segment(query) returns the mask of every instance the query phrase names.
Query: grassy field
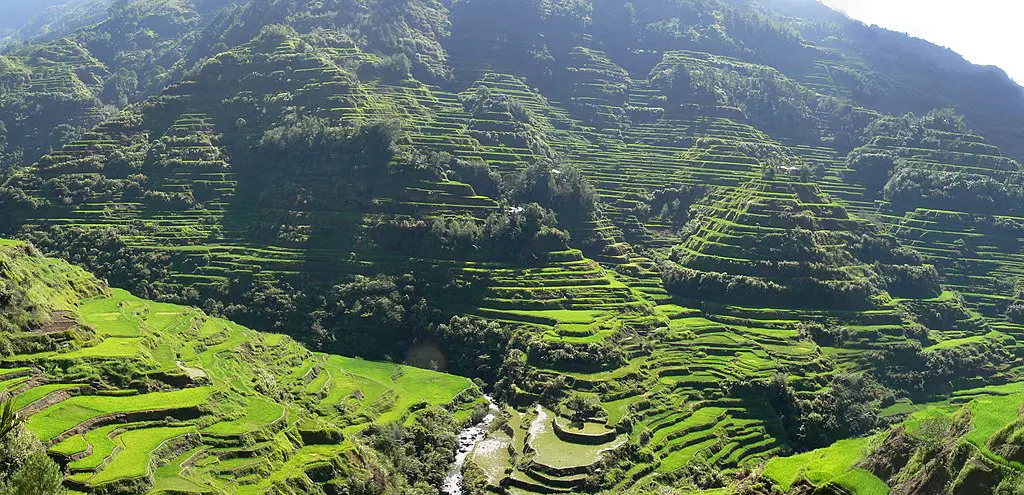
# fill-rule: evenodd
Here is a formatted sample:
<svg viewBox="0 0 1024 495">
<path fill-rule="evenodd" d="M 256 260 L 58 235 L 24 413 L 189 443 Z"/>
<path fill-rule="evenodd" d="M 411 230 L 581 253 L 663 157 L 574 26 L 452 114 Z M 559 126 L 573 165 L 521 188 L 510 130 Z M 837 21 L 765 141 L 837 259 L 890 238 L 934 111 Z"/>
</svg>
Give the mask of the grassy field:
<svg viewBox="0 0 1024 495">
<path fill-rule="evenodd" d="M 997 466 L 1014 466 L 1014 470 L 1024 468 L 1021 464 L 1004 458 L 989 450 L 990 442 L 996 433 L 1019 420 L 1019 412 L 1024 400 L 1024 390 L 1019 382 L 1005 385 L 984 387 L 956 392 L 959 397 L 971 398 L 965 402 L 958 399 L 916 405 L 908 409 L 909 415 L 900 424 L 912 437 L 933 442 L 967 442 Z M 891 489 L 875 476 L 855 466 L 877 447 L 887 433 L 882 433 L 871 437 L 843 440 L 825 448 L 788 457 L 771 459 L 766 465 L 764 474 L 785 489 L 800 480 L 807 480 L 817 486 L 834 484 L 858 495 L 887 495 Z M 961 438 L 949 436 L 949 426 L 962 417 L 970 418 L 969 428 Z"/>
<path fill-rule="evenodd" d="M 177 427 L 149 428 L 129 431 L 119 435 L 116 440 L 119 450 L 97 475 L 89 480 L 90 484 L 99 485 L 121 479 L 130 479 L 144 477 L 150 474 L 154 451 L 166 442 L 195 431 L 194 427 Z"/>
<path fill-rule="evenodd" d="M 18 390 L 13 397 L 15 408 L 35 407 L 25 423 L 49 447 L 51 455 L 68 460 L 68 485 L 82 493 L 106 490 L 148 490 L 182 493 L 257 493 L 306 478 L 309 466 L 327 461 L 334 462 L 352 446 L 347 437 L 335 445 L 303 445 L 296 430 L 314 425 L 356 434 L 373 422 L 401 421 L 413 416 L 421 403 L 445 407 L 464 392 L 475 387 L 468 379 L 396 364 L 312 353 L 286 336 L 262 334 L 192 308 L 140 299 L 122 290 L 108 290 L 82 272 L 51 260 L 43 261 L 10 252 L 17 244 L 0 247 L 13 269 L 23 268 L 19 263 L 48 267 L 48 279 L 25 279 L 25 283 L 46 286 L 37 289 L 39 294 L 78 294 L 80 305 L 63 304 L 71 296 L 53 297 L 52 311 L 70 311 L 75 321 L 69 331 L 82 343 L 58 350 L 8 356 L 7 362 L 31 362 L 33 366 L 0 367 L 0 389 Z M 260 466 L 267 476 L 252 476 L 241 468 L 254 453 L 268 458 Z M 478 398 L 452 410 L 464 420 L 482 399 Z M 81 293 L 67 288 L 72 282 L 83 289 Z"/>
<path fill-rule="evenodd" d="M 80 396 L 73 397 L 41 411 L 28 419 L 28 425 L 43 441 L 48 441 L 90 419 L 106 415 L 148 411 L 155 411 L 194 407 L 204 404 L 214 390 L 209 387 L 198 387 L 169 392 L 161 392 L 124 397 Z"/>
<path fill-rule="evenodd" d="M 535 418 L 529 429 L 530 437 L 528 441 L 530 445 L 538 454 L 533 459 L 539 463 L 555 468 L 583 467 L 595 463 L 602 452 L 616 448 L 626 441 L 624 437 L 599 445 L 589 445 L 573 443 L 564 441 L 556 435 L 550 422 L 555 418 L 550 411 L 540 409 L 541 413 Z"/>
<path fill-rule="evenodd" d="M 865 495 L 879 493 L 887 494 L 889 490 L 879 491 L 878 485 L 885 487 L 884 483 L 868 473 L 854 469 L 854 465 L 870 452 L 878 438 L 874 437 L 866 437 L 857 439 L 845 440 L 836 443 L 829 447 L 785 458 L 774 459 L 768 462 L 765 471 L 765 475 L 777 482 L 785 491 L 798 480 L 805 479 L 818 486 L 841 479 L 858 487 L 855 493 Z"/>
<path fill-rule="evenodd" d="M 1018 420 L 1024 399 L 1024 394 L 980 397 L 971 401 L 968 407 L 972 414 L 972 430 L 966 435 L 965 440 L 969 442 L 984 452 L 989 456 L 995 458 L 1000 458 L 989 450 L 989 439 L 998 431 L 1017 420 Z M 1021 462 L 1016 462 L 1017 466 L 1022 466 Z"/>
<path fill-rule="evenodd" d="M 218 422 L 202 430 L 203 433 L 214 435 L 238 435 L 262 429 L 283 418 L 285 413 L 285 407 L 278 403 L 259 398 L 254 398 L 242 405 L 243 417 L 235 420 Z"/>
</svg>

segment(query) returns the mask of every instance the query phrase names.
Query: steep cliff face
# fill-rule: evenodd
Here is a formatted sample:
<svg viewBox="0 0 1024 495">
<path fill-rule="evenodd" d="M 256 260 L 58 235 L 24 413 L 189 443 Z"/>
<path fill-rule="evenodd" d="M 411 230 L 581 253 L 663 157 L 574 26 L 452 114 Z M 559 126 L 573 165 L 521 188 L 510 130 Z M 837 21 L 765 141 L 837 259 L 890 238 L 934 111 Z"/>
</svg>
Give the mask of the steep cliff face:
<svg viewBox="0 0 1024 495">
<path fill-rule="evenodd" d="M 1005 426 L 998 431 L 989 439 L 987 445 L 990 450 L 1008 461 L 1018 463 L 1024 464 L 1024 404 L 1018 413 L 1019 419 Z"/>
<path fill-rule="evenodd" d="M 936 494 L 963 495 L 985 493 L 1016 494 L 1022 492 L 1020 471 L 1010 463 L 1018 462 L 1005 455 L 1019 453 L 1019 445 L 1002 443 L 1013 437 L 1020 420 L 1005 426 L 988 440 L 988 445 L 976 446 L 968 436 L 978 428 L 970 408 L 964 408 L 953 415 L 951 422 L 935 417 L 924 420 L 925 424 L 919 425 L 915 434 L 909 433 L 904 425 L 894 429 L 873 453 L 861 462 L 861 466 L 887 482 L 893 495 L 919 495 Z"/>
</svg>

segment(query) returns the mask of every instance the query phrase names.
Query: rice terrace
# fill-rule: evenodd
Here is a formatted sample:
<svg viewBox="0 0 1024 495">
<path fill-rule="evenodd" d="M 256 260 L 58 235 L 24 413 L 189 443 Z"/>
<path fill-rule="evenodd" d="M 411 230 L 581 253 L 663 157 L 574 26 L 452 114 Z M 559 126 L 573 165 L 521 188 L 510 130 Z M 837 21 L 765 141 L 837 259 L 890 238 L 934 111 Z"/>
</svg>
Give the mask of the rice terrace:
<svg viewBox="0 0 1024 495">
<path fill-rule="evenodd" d="M 999 67 L 974 65 L 949 48 L 860 21 L 815 0 L 0 0 L 0 495 L 98 494 L 575 495 L 1024 495 L 1024 337 L 1024 89 Z"/>
</svg>

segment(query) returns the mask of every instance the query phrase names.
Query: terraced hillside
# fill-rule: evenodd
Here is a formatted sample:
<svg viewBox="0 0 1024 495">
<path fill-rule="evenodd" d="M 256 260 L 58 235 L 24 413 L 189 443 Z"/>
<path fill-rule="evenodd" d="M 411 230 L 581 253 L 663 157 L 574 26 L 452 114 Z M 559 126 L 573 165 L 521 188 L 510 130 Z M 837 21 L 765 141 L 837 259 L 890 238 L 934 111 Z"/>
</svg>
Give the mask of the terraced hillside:
<svg viewBox="0 0 1024 495">
<path fill-rule="evenodd" d="M 4 22 L 17 23 L 0 35 L 0 115 L 5 125 L 0 128 L 0 174 L 6 175 L 12 168 L 31 164 L 52 149 L 75 139 L 129 103 L 158 92 L 181 76 L 203 57 L 210 55 L 217 36 L 225 35 L 224 17 L 215 15 L 216 10 L 232 5 L 231 0 L 197 1 L 151 1 L 117 2 L 110 0 L 72 0 L 65 2 L 26 2 L 11 0 L 6 6 L 11 13 Z"/>
<path fill-rule="evenodd" d="M 108 68 L 74 40 L 62 39 L 27 49 L 24 53 L 0 56 L 0 110 L 5 126 L 0 132 L 3 144 L 0 148 L 0 171 L 7 173 L 15 164 L 32 162 L 54 143 L 64 143 L 72 136 L 100 123 L 112 113 L 112 108 L 105 108 L 99 97 L 104 79 L 110 76 Z"/>
<path fill-rule="evenodd" d="M 53 309 L 68 346 L 16 352 L 10 366 L 35 368 L 25 407 L 52 396 L 38 414 L 73 399 L 117 396 L 117 410 L 137 396 L 174 392 L 201 407 L 140 429 L 100 422 L 83 432 L 43 431 L 29 424 L 70 467 L 69 484 L 84 492 L 153 472 L 155 485 L 123 483 L 126 491 L 187 489 L 245 493 L 313 489 L 343 493 L 339 479 L 380 469 L 390 488 L 432 492 L 441 483 L 389 442 L 402 434 L 367 424 L 405 418 L 402 424 L 439 420 L 418 404 L 448 405 L 470 382 L 447 375 L 314 353 L 287 337 L 256 334 L 238 324 L 288 334 L 313 350 L 413 364 L 481 379 L 502 408 L 463 468 L 465 493 L 653 493 L 707 489 L 753 493 L 792 492 L 929 493 L 930 471 L 882 457 L 883 443 L 899 441 L 922 456 L 964 448 L 919 436 L 907 440 L 888 429 L 905 422 L 910 432 L 921 415 L 950 415 L 949 439 L 982 430 L 992 479 L 957 482 L 968 489 L 986 490 L 1019 477 L 1011 431 L 994 436 L 989 419 L 971 429 L 954 405 L 1014 395 L 1024 363 L 1024 261 L 1019 259 L 1024 192 L 1017 136 L 1024 120 L 1024 96 L 1003 74 L 971 66 L 959 58 L 794 2 L 679 1 L 621 2 L 432 1 L 118 2 L 104 21 L 50 41 L 11 49 L 5 59 L 21 76 L 12 91 L 49 83 L 34 72 L 54 50 L 63 88 L 73 67 L 84 94 L 117 94 L 117 110 L 105 105 L 101 122 L 18 168 L 0 187 L 0 228 L 159 303 L 117 292 Z M 77 360 L 131 356 L 132 370 L 103 369 L 101 382 L 81 390 Z M 97 41 L 116 31 L 133 34 L 126 45 L 99 51 Z M 169 460 L 159 446 L 169 438 L 188 440 Z M 469 396 L 451 412 L 461 421 L 480 400 Z M 119 447 L 138 444 L 149 453 L 118 459 Z"/>
<path fill-rule="evenodd" d="M 4 318 L 4 356 L 0 365 L 0 399 L 12 401 L 25 423 L 67 471 L 66 486 L 79 493 L 319 493 L 350 489 L 377 463 L 362 436 L 370 424 L 436 425 L 437 420 L 450 422 L 437 432 L 444 467 L 455 450 L 454 426 L 467 420 L 482 400 L 478 389 L 467 379 L 400 365 L 309 352 L 290 338 L 253 331 L 222 319 L 209 317 L 198 309 L 144 300 L 105 285 L 83 271 L 56 260 L 42 257 L 26 244 L 3 241 L 3 283 L 27 294 L 31 319 L 18 327 L 16 320 Z M 393 480 L 375 480 L 378 490 L 392 489 Z"/>
<path fill-rule="evenodd" d="M 396 258 L 407 255 L 410 240 L 393 241 L 394 231 L 412 230 L 453 218 L 482 225 L 499 209 L 497 199 L 476 192 L 495 187 L 488 176 L 474 186 L 460 180 L 473 180 L 462 163 L 484 160 L 496 169 L 514 172 L 543 152 L 516 145 L 522 131 L 503 131 L 499 122 L 514 120 L 503 97 L 510 88 L 487 83 L 502 78 L 489 74 L 477 88 L 458 97 L 411 81 L 401 85 L 360 82 L 342 66 L 369 56 L 348 45 L 311 54 L 298 39 L 279 38 L 247 44 L 160 97 L 107 122 L 60 152 L 49 155 L 28 173 L 15 176 L 7 186 L 22 198 L 39 197 L 21 203 L 34 232 L 49 232 L 35 241 L 78 236 L 113 228 L 129 250 L 170 257 L 170 271 L 153 266 L 164 275 L 134 287 L 149 291 L 215 297 L 243 291 L 237 275 L 248 272 L 254 281 L 303 283 L 309 273 L 326 271 L 328 281 L 377 272 L 409 270 L 409 263 L 396 263 Z M 578 327 L 578 334 L 620 312 L 630 313 L 644 304 L 617 276 L 558 239 L 532 252 L 529 267 L 492 257 L 485 259 L 418 252 L 415 271 L 426 277 L 455 276 L 471 281 L 482 279 L 483 288 L 469 296 L 475 307 L 448 305 L 447 311 L 470 313 L 506 321 L 534 323 L 550 329 Z M 275 74 L 278 70 L 298 99 L 290 104 L 317 105 L 326 93 L 337 108 L 317 108 L 317 113 L 369 129 L 349 140 L 374 139 L 374 111 L 401 117 L 419 128 L 403 129 L 395 152 L 386 141 L 381 156 L 353 157 L 348 160 L 373 160 L 369 167 L 344 171 L 300 169 L 258 171 L 262 163 L 238 149 L 239 143 L 258 141 L 262 122 L 244 100 L 237 100 L 237 113 L 226 112 L 220 102 L 241 89 L 253 101 L 272 98 L 280 88 L 266 88 L 264 79 L 224 79 L 250 73 Z M 604 247 L 597 258 L 616 264 L 639 262 L 650 279 L 652 264 L 600 232 L 611 225 L 584 220 L 579 232 L 595 231 Z M 422 160 L 436 160 L 434 152 L 454 153 L 458 163 L 429 165 L 443 170 L 414 170 Z M 557 136 L 560 132 L 538 115 L 523 127 Z M 125 165 L 115 172 L 97 156 L 123 155 Z M 101 268 L 105 274 L 136 285 L 141 281 Z M 341 201 L 335 196 L 339 181 L 352 193 Z M 69 257 L 82 259 L 76 248 L 65 244 Z M 372 175 L 382 167 L 392 170 L 385 179 Z M 286 180 L 290 187 L 268 189 Z M 292 107 L 275 103 L 278 113 Z"/>
<path fill-rule="evenodd" d="M 871 405 L 896 417 L 916 408 L 914 401 L 991 381 L 1014 381 L 1020 351 L 1013 336 L 992 329 L 981 315 L 965 307 L 957 295 L 940 289 L 934 269 L 871 225 L 830 200 L 813 185 L 782 181 L 758 180 L 709 198 L 694 209 L 695 232 L 671 256 L 676 261 L 662 267 L 667 290 L 680 296 L 654 308 L 659 320 L 635 337 L 638 347 L 623 367 L 609 373 L 574 373 L 550 368 L 538 373 L 564 376 L 576 393 L 594 400 L 593 416 L 578 425 L 579 434 L 558 432 L 575 414 L 571 396 L 556 413 L 544 409 L 512 412 L 508 425 L 470 459 L 486 473 L 491 486 L 509 486 L 535 493 L 567 492 L 603 482 L 623 490 L 688 478 L 701 465 L 730 472 L 788 452 L 793 444 L 831 444 L 814 419 L 797 419 L 804 414 L 833 414 L 822 404 L 849 399 L 834 396 L 836 387 L 874 387 L 871 383 L 846 384 L 847 374 L 867 371 L 910 396 L 892 397 Z M 611 450 L 615 433 L 629 432 L 629 449 L 594 457 L 594 445 Z M 955 355 L 987 355 L 991 358 L 971 369 Z M 609 472 L 602 477 L 588 476 L 600 467 Z M 514 466 L 503 474 L 495 466 Z M 885 486 L 876 479 L 867 486 Z M 802 285 L 801 276 L 814 286 Z"/>
<path fill-rule="evenodd" d="M 764 475 L 787 490 L 793 487 L 816 488 L 841 493 L 916 493 L 941 493 L 945 491 L 976 490 L 986 493 L 1013 493 L 1020 489 L 1019 449 L 1012 435 L 1019 430 L 1021 404 L 1024 400 L 1019 384 L 958 391 L 948 400 L 916 408 L 891 431 L 864 438 L 842 441 L 824 449 L 772 460 L 765 467 Z"/>
</svg>

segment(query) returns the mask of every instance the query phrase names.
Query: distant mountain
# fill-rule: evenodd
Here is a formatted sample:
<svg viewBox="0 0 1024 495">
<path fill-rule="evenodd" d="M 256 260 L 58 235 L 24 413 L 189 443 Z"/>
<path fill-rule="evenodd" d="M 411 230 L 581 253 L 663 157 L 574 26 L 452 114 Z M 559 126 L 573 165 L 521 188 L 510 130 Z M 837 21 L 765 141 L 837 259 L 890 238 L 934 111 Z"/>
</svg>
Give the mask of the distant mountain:
<svg viewBox="0 0 1024 495">
<path fill-rule="evenodd" d="M 66 0 L 8 0 L 4 2 L 4 14 L 3 19 L 0 19 L 0 28 L 7 29 L 12 29 L 19 28 L 30 20 L 39 15 L 48 8 L 53 6 L 66 4 Z"/>
<path fill-rule="evenodd" d="M 38 2 L 33 1 L 11 0 L 13 15 L 4 17 L 0 30 L 0 49 L 30 39 L 50 39 L 68 34 L 74 30 L 94 22 L 102 20 L 108 6 L 112 4 L 114 0 L 42 0 Z"/>
</svg>

